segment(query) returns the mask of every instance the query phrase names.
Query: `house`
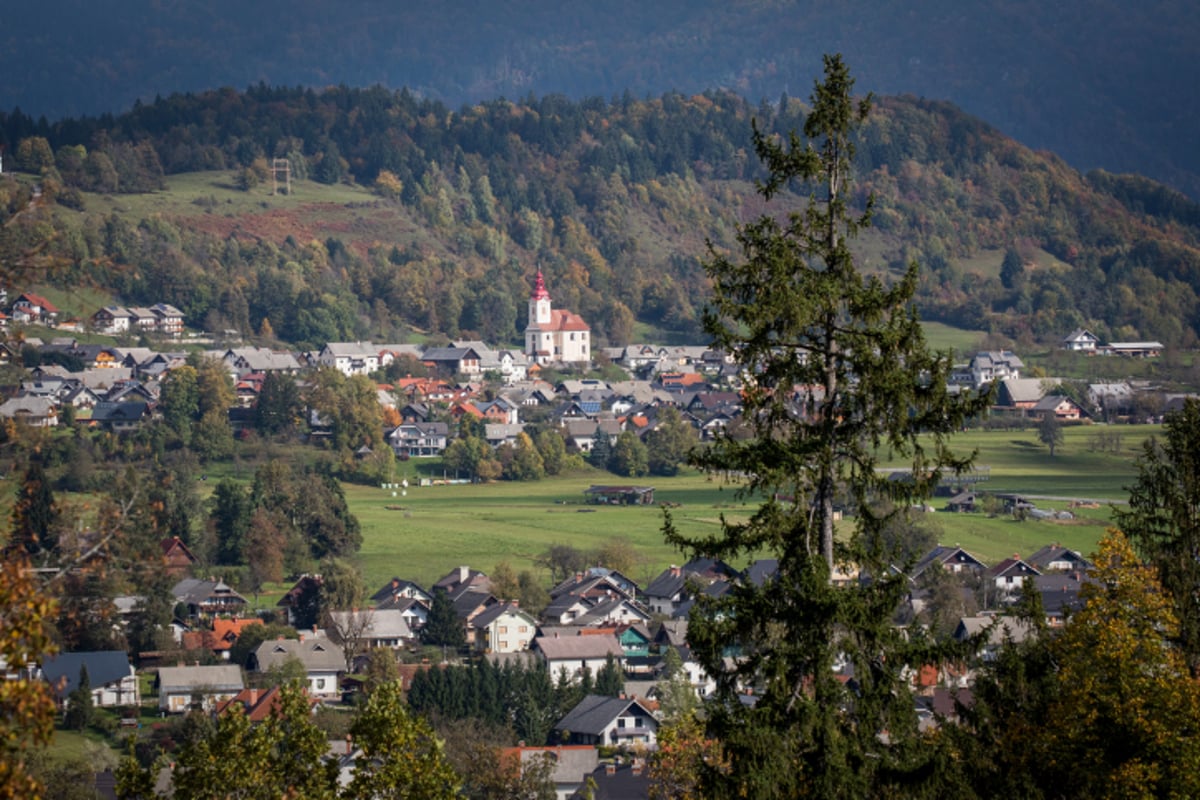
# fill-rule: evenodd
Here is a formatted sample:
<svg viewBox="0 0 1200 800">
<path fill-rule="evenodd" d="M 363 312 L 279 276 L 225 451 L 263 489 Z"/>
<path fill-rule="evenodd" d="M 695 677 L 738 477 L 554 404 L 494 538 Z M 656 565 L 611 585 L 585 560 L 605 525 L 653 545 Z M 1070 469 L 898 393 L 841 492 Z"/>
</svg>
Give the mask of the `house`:
<svg viewBox="0 0 1200 800">
<path fill-rule="evenodd" d="M 320 365 L 335 369 L 348 377 L 355 375 L 368 375 L 377 371 L 380 367 L 380 355 L 376 346 L 369 342 L 332 342 L 326 344 L 316 359 Z"/>
<path fill-rule="evenodd" d="M 172 593 L 177 602 L 186 605 L 189 615 L 194 616 L 220 614 L 237 614 L 245 607 L 247 600 L 221 580 L 211 579 L 206 580 L 189 578 L 180 581 L 173 587 Z"/>
<path fill-rule="evenodd" d="M 1018 554 L 998 563 L 984 572 L 985 580 L 993 584 L 1001 598 L 1012 597 L 1020 592 L 1026 579 L 1040 575 L 1040 571 L 1020 558 Z"/>
<path fill-rule="evenodd" d="M 1076 352 L 1095 353 L 1099 344 L 1099 338 L 1086 329 L 1078 328 L 1062 339 L 1060 343 L 1060 348 Z"/>
<path fill-rule="evenodd" d="M 179 336 L 183 330 L 183 312 L 172 305 L 165 303 L 157 303 L 150 308 L 156 319 L 155 330 L 163 334 L 175 337 Z"/>
<path fill-rule="evenodd" d="M 1114 416 L 1126 416 L 1134 413 L 1135 403 L 1135 394 L 1131 385 L 1126 382 L 1114 382 L 1112 383 L 1089 384 L 1087 391 L 1087 399 L 1090 404 L 1101 412 L 1105 420 L 1109 421 Z"/>
<path fill-rule="evenodd" d="M 446 450 L 449 434 L 448 424 L 443 422 L 406 422 L 398 426 L 387 434 L 388 442 L 398 458 L 429 457 L 439 456 Z"/>
<path fill-rule="evenodd" d="M 916 563 L 910 573 L 910 578 L 915 579 L 919 578 L 921 574 L 935 564 L 939 564 L 944 571 L 953 574 L 969 572 L 979 575 L 986 569 L 986 564 L 958 546 L 951 547 L 938 545 Z"/>
<path fill-rule="evenodd" d="M 348 631 L 355 630 L 355 636 L 368 648 L 384 647 L 390 649 L 399 649 L 415 641 L 417 637 L 410 623 L 410 619 L 400 608 L 372 609 L 353 611 L 334 611 L 329 613 L 332 620 L 331 627 L 337 630 Z"/>
<path fill-rule="evenodd" d="M 1048 414 L 1052 414 L 1060 421 L 1078 421 L 1087 415 L 1082 408 L 1070 398 L 1063 395 L 1047 395 L 1032 407 L 1029 413 L 1037 419 L 1042 419 Z"/>
<path fill-rule="evenodd" d="M 184 650 L 209 650 L 227 662 L 232 648 L 245 628 L 263 624 L 262 620 L 252 617 L 244 619 L 214 618 L 211 630 L 188 631 L 181 635 L 181 644 Z"/>
<path fill-rule="evenodd" d="M 1078 551 L 1072 550 L 1058 543 L 1053 543 L 1040 549 L 1029 557 L 1028 563 L 1041 573 L 1054 572 L 1088 572 L 1094 565 Z"/>
<path fill-rule="evenodd" d="M 11 318 L 17 323 L 53 325 L 57 320 L 60 310 L 43 297 L 33 293 L 26 292 L 21 294 L 13 303 L 10 313 Z"/>
<path fill-rule="evenodd" d="M 299 640 L 283 639 L 262 642 L 250 656 L 247 666 L 251 671 L 264 672 L 277 668 L 292 659 L 297 660 L 305 670 L 309 696 L 317 698 L 335 698 L 340 695 L 339 676 L 346 668 L 344 649 L 318 631 L 315 635 L 308 635 Z"/>
<path fill-rule="evenodd" d="M 320 589 L 323 583 L 321 575 L 303 574 L 298 578 L 296 582 L 275 605 L 286 610 L 287 624 L 297 628 L 309 627 L 316 623 L 318 614 L 318 609 L 317 605 Z"/>
<path fill-rule="evenodd" d="M 589 694 L 554 726 L 554 730 L 567 744 L 577 744 L 653 748 L 655 744 L 658 724 L 651 710 L 637 699 Z"/>
<path fill-rule="evenodd" d="M 503 748 L 500 752 L 501 763 L 523 771 L 540 760 L 548 760 L 553 765 L 550 777 L 554 784 L 556 800 L 566 800 L 575 792 L 586 787 L 585 777 L 599 766 L 599 753 L 596 747 L 588 745 L 564 745 L 562 746 L 540 747 L 523 746 Z"/>
<path fill-rule="evenodd" d="M 624 651 L 615 635 L 609 634 L 602 635 L 556 636 L 540 636 L 534 639 L 531 648 L 539 655 L 546 665 L 551 675 L 556 677 L 564 670 L 570 679 L 579 680 L 585 668 L 595 675 L 605 664 L 609 656 L 616 658 L 619 664 L 623 658 Z"/>
<path fill-rule="evenodd" d="M 1012 378 L 1019 378 L 1024 365 L 1020 358 L 1010 351 L 979 351 L 972 359 L 969 365 L 972 383 L 977 388 L 983 388 L 992 382 Z"/>
<path fill-rule="evenodd" d="M 145 400 L 128 400 L 118 401 L 107 400 L 96 403 L 92 410 L 91 419 L 92 423 L 114 433 L 127 433 L 137 430 L 145 421 L 150 419 L 152 415 L 150 403 Z"/>
<path fill-rule="evenodd" d="M 0 405 L 0 417 L 10 419 L 32 427 L 54 427 L 58 425 L 58 410 L 55 398 L 43 396 L 26 395 L 7 400 Z"/>
<path fill-rule="evenodd" d="M 214 666 L 192 666 L 160 667 L 156 681 L 159 697 L 159 710 L 172 713 L 184 713 L 192 706 L 194 699 L 206 710 L 213 710 L 218 703 L 232 698 L 244 689 L 241 668 L 235 665 L 218 665 Z"/>
<path fill-rule="evenodd" d="M 552 599 L 567 594 L 597 598 L 615 593 L 630 599 L 636 598 L 638 587 L 635 582 L 618 571 L 603 567 L 593 567 L 585 571 L 578 572 L 562 581 L 551 589 L 549 593 Z"/>
<path fill-rule="evenodd" d="M 128 332 L 131 326 L 133 315 L 129 310 L 121 306 L 106 306 L 94 313 L 91 318 L 92 327 L 99 333 L 113 335 Z"/>
<path fill-rule="evenodd" d="M 411 598 L 419 600 L 427 604 L 432 602 L 432 596 L 414 582 L 397 577 L 393 577 L 388 583 L 372 594 L 370 599 L 377 604 L 388 602 L 393 602 L 402 598 Z"/>
<path fill-rule="evenodd" d="M 88 652 L 62 653 L 44 659 L 40 672 L 50 685 L 60 706 L 66 703 L 71 693 L 77 689 L 82 668 L 86 667 L 93 705 L 101 707 L 135 706 L 140 704 L 140 690 L 135 670 L 124 651 L 92 651 Z"/>
<path fill-rule="evenodd" d="M 507 653 L 527 650 L 537 631 L 537 619 L 519 608 L 517 602 L 507 602 L 494 604 L 480 612 L 472 621 L 475 632 L 475 645 L 477 650 L 495 653 Z"/>
<path fill-rule="evenodd" d="M 586 786 L 576 791 L 567 800 L 649 800 L 651 787 L 650 774 L 646 769 L 644 760 L 638 756 L 628 762 L 611 762 L 601 765 L 586 776 Z"/>
<path fill-rule="evenodd" d="M 994 405 L 999 409 L 1010 409 L 1024 413 L 1033 408 L 1045 395 L 1047 382 L 1043 379 L 1033 378 L 1007 378 L 999 382 L 998 390 L 994 398 Z"/>
<path fill-rule="evenodd" d="M 540 269 L 536 274 L 535 287 L 528 304 L 528 321 L 525 332 L 525 353 L 531 363 L 544 366 L 549 364 L 588 365 L 591 361 L 590 328 L 578 314 L 563 310 L 554 310 Z"/>
<path fill-rule="evenodd" d="M 432 590 L 442 589 L 446 591 L 451 600 L 461 593 L 473 589 L 479 591 L 490 591 L 491 583 L 485 573 L 473 569 L 466 565 L 461 565 L 434 583 Z"/>
<path fill-rule="evenodd" d="M 481 375 L 481 355 L 472 347 L 441 347 L 439 348 L 428 348 L 421 356 L 422 363 L 439 371 L 444 374 Z"/>
<path fill-rule="evenodd" d="M 960 642 L 965 642 L 974 637 L 979 637 L 981 646 L 980 656 L 986 661 L 993 661 L 999 649 L 1007 642 L 1019 643 L 1036 634 L 1035 629 L 1030 623 L 1017 617 L 1006 616 L 977 615 L 961 618 L 953 634 L 953 638 Z"/>
<path fill-rule="evenodd" d="M 701 586 L 707 586 L 718 580 L 733 580 L 739 577 L 737 571 L 723 562 L 711 559 L 698 559 L 690 561 L 681 567 L 672 565 L 651 582 L 642 593 L 646 604 L 652 613 L 672 616 L 691 596 L 687 589 L 688 583 L 693 582 Z"/>
<path fill-rule="evenodd" d="M 487 590 L 468 586 L 455 592 L 450 596 L 456 617 L 464 626 L 466 644 L 477 644 L 477 633 L 475 620 L 490 608 L 499 604 L 499 600 Z"/>
<path fill-rule="evenodd" d="M 186 574 L 198 560 L 182 540 L 177 535 L 159 541 L 166 575 L 178 576 Z"/>
<path fill-rule="evenodd" d="M 258 724 L 268 720 L 279 707 L 280 699 L 280 687 L 274 686 L 265 689 L 257 688 L 249 688 L 243 690 L 230 699 L 219 702 L 216 707 L 216 714 L 219 716 L 231 708 L 240 706 L 248 720 L 253 724 Z M 314 698 L 307 698 L 310 706 L 315 706 L 320 702 Z"/>
<path fill-rule="evenodd" d="M 126 310 L 130 313 L 130 325 L 133 330 L 141 332 L 152 332 L 157 330 L 158 322 L 158 317 L 150 308 L 142 307 L 130 307 Z"/>
</svg>

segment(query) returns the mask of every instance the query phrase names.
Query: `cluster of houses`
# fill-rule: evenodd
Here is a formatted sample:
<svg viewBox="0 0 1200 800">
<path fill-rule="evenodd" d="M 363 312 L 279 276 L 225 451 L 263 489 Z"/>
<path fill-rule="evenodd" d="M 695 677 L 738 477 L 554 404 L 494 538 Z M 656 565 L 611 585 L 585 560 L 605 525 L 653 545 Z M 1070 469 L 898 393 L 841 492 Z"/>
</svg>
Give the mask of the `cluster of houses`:
<svg viewBox="0 0 1200 800">
<path fill-rule="evenodd" d="M 526 759 L 550 749 L 570 753 L 556 773 L 562 798 L 568 796 L 598 770 L 606 779 L 622 769 L 623 780 L 645 784 L 636 764 L 600 766 L 599 746 L 637 753 L 656 746 L 659 718 L 657 692 L 666 651 L 674 649 L 698 698 L 707 695 L 715 686 L 691 654 L 686 641 L 689 611 L 698 595 L 718 596 L 744 581 L 760 585 L 775 578 L 776 562 L 762 559 L 739 571 L 718 560 L 699 559 L 666 569 L 644 587 L 618 571 L 596 567 L 573 574 L 551 589 L 547 606 L 538 615 L 494 594 L 489 576 L 467 566 L 456 567 L 428 588 L 395 576 L 370 595 L 368 607 L 331 613 L 324 627 L 301 627 L 295 639 L 265 639 L 242 664 L 229 662 L 231 649 L 248 627 L 264 624 L 259 617 L 247 616 L 248 601 L 221 580 L 181 577 L 172 590 L 182 617 L 174 623 L 180 651 L 194 655 L 206 651 L 205 663 L 159 663 L 154 684 L 162 714 L 181 713 L 199 707 L 216 714 L 236 703 L 255 721 L 267 718 L 277 690 L 246 686 L 246 673 L 268 673 L 291 661 L 303 668 L 308 695 L 313 703 L 339 703 L 357 682 L 346 677 L 365 666 L 368 650 L 381 647 L 399 654 L 414 649 L 429 618 L 435 592 L 445 591 L 471 654 L 502 664 L 510 660 L 544 664 L 551 673 L 579 681 L 586 671 L 594 676 L 607 664 L 617 664 L 624 677 L 624 691 L 617 696 L 588 695 L 553 726 L 554 748 L 521 747 L 508 755 Z M 990 566 L 959 546 L 937 546 L 909 569 L 908 611 L 918 615 L 931 600 L 931 592 L 919 588 L 929 570 L 939 570 L 982 593 L 984 611 L 961 618 L 954 635 L 962 640 L 983 633 L 979 659 L 986 662 L 1003 642 L 1031 636 L 1030 626 L 1005 612 L 1024 587 L 1032 586 L 1041 596 L 1048 626 L 1059 626 L 1078 605 L 1091 563 L 1076 551 L 1053 543 L 1025 558 L 1015 555 Z M 45 660 L 39 669 L 64 704 L 75 689 L 85 667 L 96 706 L 129 707 L 142 703 L 137 675 L 125 652 L 63 653 Z M 911 674 L 920 716 L 931 726 L 954 716 L 955 702 L 969 704 L 972 664 L 930 665 Z M 320 575 L 304 575 L 279 602 L 278 618 L 298 623 L 304 599 L 321 588 Z M 178 538 L 162 542 L 164 569 L 178 575 L 195 561 Z M 400 664 L 401 679 L 409 686 L 417 671 L 441 667 L 425 662 Z M 848 571 L 836 578 L 849 583 L 862 578 Z M 129 609 L 137 598 L 121 598 L 118 608 Z M 161 654 L 140 654 L 144 667 Z"/>
<path fill-rule="evenodd" d="M 167 337 L 178 338 L 184 331 L 184 313 L 169 303 L 157 303 L 149 307 L 106 306 L 93 314 L 90 320 L 90 328 L 96 332 L 109 335 L 138 334 L 154 334 Z M 80 329 L 78 322 L 67 323 L 60 319 L 61 313 L 57 306 L 44 297 L 32 292 L 23 292 L 12 302 L 7 314 L 0 312 L 0 328 L 11 322 L 17 324 Z M 0 293 L 0 304 L 6 299 L 6 293 Z"/>
</svg>

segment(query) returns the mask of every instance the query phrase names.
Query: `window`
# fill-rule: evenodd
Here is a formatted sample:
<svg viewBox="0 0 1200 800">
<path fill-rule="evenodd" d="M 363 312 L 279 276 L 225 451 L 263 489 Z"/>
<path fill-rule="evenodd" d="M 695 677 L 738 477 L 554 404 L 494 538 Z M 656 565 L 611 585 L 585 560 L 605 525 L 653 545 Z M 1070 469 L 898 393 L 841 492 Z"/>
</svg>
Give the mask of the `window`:
<svg viewBox="0 0 1200 800">
<path fill-rule="evenodd" d="M 623 717 L 617 719 L 619 729 L 624 729 L 626 726 L 626 722 L 627 720 Z"/>
<path fill-rule="evenodd" d="M 498 631 L 501 634 L 505 634 L 509 631 L 507 631 L 507 626 L 499 626 Z"/>
<path fill-rule="evenodd" d="M 320 678 L 315 680 L 315 688 L 318 690 L 324 690 L 326 683 L 326 679 Z"/>
<path fill-rule="evenodd" d="M 498 645 L 501 650 L 507 649 L 508 647 L 508 642 L 505 640 L 501 640 Z"/>
<path fill-rule="evenodd" d="M 518 631 L 520 633 L 526 633 L 528 628 L 528 626 L 522 625 L 523 626 L 519 626 Z"/>
</svg>

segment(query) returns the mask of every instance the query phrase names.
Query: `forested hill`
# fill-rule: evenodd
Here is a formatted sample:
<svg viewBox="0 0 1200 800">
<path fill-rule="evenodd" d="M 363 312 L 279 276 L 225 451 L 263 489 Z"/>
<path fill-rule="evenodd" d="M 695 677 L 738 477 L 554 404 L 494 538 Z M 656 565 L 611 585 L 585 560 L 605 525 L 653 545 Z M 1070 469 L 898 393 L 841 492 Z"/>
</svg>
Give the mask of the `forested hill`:
<svg viewBox="0 0 1200 800">
<path fill-rule="evenodd" d="M 454 107 L 503 95 L 511 98 L 559 93 L 572 97 L 656 96 L 666 91 L 734 90 L 753 102 L 787 93 L 806 97 L 825 52 L 841 52 L 859 79 L 858 89 L 883 94 L 909 93 L 953 102 L 1033 147 L 1054 150 L 1076 167 L 1151 175 L 1200 199 L 1200 150 L 1194 146 L 1200 106 L 1188 101 L 1200 76 L 1200 16 L 1191 0 L 1142 3 L 1011 0 L 837 0 L 604 0 L 448 0 L 434 4 L 381 0 L 206 0 L 123 0 L 117 5 L 89 0 L 7 3 L 0 35 L 0 109 L 19 107 L 36 117 L 124 110 L 162 94 L 258 84 L 323 87 L 334 85 L 404 87 Z"/>
<path fill-rule="evenodd" d="M 321 91 L 262 87 L 241 93 L 230 90 L 171 96 L 118 116 L 39 123 L 19 114 L 0 115 L 0 132 L 21 169 L 43 172 L 46 204 L 3 228 L 3 252 L 18 263 L 55 263 L 50 281 L 97 286 L 127 305 L 167 301 L 182 308 L 193 326 L 234 328 L 299 344 L 370 337 L 400 338 L 412 331 L 518 342 L 533 270 L 543 268 L 557 305 L 583 313 L 604 343 L 625 344 L 639 321 L 680 338 L 698 339 L 698 316 L 707 293 L 702 264 L 706 241 L 730 248 L 737 225 L 764 210 L 752 187 L 761 172 L 750 145 L 751 118 L 770 132 L 800 128 L 805 108 L 795 99 L 754 106 L 729 93 L 572 101 L 560 96 L 483 103 L 457 110 L 402 92 L 340 88 Z M 1108 339 L 1156 338 L 1173 345 L 1194 345 L 1200 320 L 1200 207 L 1178 193 L 1144 178 L 1097 173 L 1083 176 L 1049 153 L 1034 153 L 950 104 L 901 97 L 879 99 L 858 143 L 858 200 L 876 194 L 875 227 L 856 244 L 866 268 L 890 272 L 914 257 L 924 265 L 920 304 L 925 317 L 1025 338 L 1056 340 L 1081 325 Z M 286 158 L 295 186 L 291 196 L 272 195 L 269 165 Z M 22 183 L 0 183 L 0 217 L 23 208 Z"/>
</svg>

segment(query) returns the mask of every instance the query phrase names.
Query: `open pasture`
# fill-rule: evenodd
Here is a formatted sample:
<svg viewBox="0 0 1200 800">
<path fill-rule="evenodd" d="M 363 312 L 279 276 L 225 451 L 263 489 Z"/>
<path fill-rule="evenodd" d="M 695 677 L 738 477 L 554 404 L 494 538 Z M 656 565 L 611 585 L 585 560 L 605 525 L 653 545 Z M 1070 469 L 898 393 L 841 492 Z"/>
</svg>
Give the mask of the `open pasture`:
<svg viewBox="0 0 1200 800">
<path fill-rule="evenodd" d="M 658 506 L 597 506 L 585 504 L 584 490 L 591 485 L 632 483 L 655 486 L 655 501 L 670 504 L 675 525 L 692 535 L 717 533 L 722 512 L 734 519 L 745 518 L 757 504 L 735 498 L 735 490 L 694 472 L 671 478 L 646 477 L 631 481 L 591 470 L 538 482 L 467 485 L 409 486 L 406 495 L 377 487 L 346 486 L 347 500 L 363 526 L 364 542 L 359 559 L 368 587 L 376 587 L 394 575 L 428 583 L 462 563 L 486 571 L 506 560 L 517 570 L 537 568 L 535 557 L 557 543 L 588 551 L 617 536 L 626 539 L 641 556 L 633 578 L 642 582 L 683 557 L 662 540 L 663 510 Z M 1033 431 L 970 431 L 956 437 L 955 446 L 960 450 L 978 449 L 977 465 L 989 467 L 990 479 L 979 486 L 984 491 L 1021 493 L 1033 497 L 1040 508 L 1065 509 L 1071 499 L 1097 500 L 1100 507 L 1079 512 L 1073 521 L 1017 521 L 1007 517 L 944 513 L 945 498 L 934 498 L 935 525 L 944 544 L 960 544 L 991 564 L 1016 552 L 1026 556 L 1047 543 L 1056 541 L 1089 554 L 1108 524 L 1110 504 L 1122 502 L 1136 474 L 1134 461 L 1146 437 L 1158 431 L 1157 426 L 1081 426 L 1064 428 L 1064 441 L 1053 459 Z M 1100 432 L 1121 437 L 1117 453 L 1097 450 Z M 413 463 L 408 464 L 410 484 L 416 476 Z"/>
</svg>

